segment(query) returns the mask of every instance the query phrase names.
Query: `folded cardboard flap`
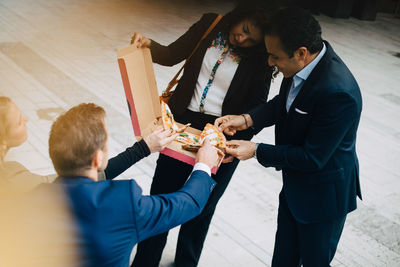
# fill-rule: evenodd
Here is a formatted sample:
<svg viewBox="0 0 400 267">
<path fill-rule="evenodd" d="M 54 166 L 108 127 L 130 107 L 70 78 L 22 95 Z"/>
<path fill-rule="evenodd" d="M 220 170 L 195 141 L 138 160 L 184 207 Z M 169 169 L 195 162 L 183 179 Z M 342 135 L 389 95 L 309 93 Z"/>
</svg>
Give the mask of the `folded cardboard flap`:
<svg viewBox="0 0 400 267">
<path fill-rule="evenodd" d="M 153 64 L 149 48 L 137 48 L 133 45 L 123 48 L 118 51 L 118 62 L 120 70 L 133 128 L 135 136 L 139 141 L 142 137 L 146 137 L 156 129 L 162 127 L 161 114 L 161 108 L 156 81 L 154 74 Z M 182 143 L 173 140 L 161 153 L 192 165 L 195 164 L 196 153 L 182 149 Z M 185 131 L 196 135 L 200 135 L 201 131 L 195 128 L 189 127 Z M 215 166 L 211 172 L 216 173 L 217 169 Z M 180 128 L 184 125 L 177 123 Z M 221 165 L 222 157 L 218 165 Z"/>
<path fill-rule="evenodd" d="M 161 117 L 161 107 L 160 107 L 157 87 L 149 48 L 139 49 L 134 46 L 129 46 L 118 51 L 118 61 L 129 109 L 134 130 L 135 136 L 145 136 L 140 132 L 153 123 L 156 118 Z"/>
</svg>

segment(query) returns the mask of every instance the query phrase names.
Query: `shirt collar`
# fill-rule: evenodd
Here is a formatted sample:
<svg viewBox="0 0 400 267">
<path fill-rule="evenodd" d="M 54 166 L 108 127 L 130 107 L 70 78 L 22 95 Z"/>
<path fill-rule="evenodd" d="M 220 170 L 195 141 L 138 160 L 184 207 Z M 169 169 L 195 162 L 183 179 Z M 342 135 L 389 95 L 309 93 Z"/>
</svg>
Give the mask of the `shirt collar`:
<svg viewBox="0 0 400 267">
<path fill-rule="evenodd" d="M 301 82 L 306 80 L 325 53 L 326 51 L 326 47 L 324 43 L 323 42 L 323 47 L 319 54 L 318 53 L 317 57 L 301 70 L 293 76 L 294 87 L 298 86 Z"/>
</svg>

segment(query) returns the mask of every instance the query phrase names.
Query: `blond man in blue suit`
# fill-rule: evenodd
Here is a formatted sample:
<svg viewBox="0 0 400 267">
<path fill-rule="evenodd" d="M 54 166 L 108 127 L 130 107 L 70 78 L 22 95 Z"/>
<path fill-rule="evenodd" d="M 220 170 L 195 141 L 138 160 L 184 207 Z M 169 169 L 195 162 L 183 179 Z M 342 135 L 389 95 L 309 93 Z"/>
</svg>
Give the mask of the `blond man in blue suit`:
<svg viewBox="0 0 400 267">
<path fill-rule="evenodd" d="M 98 172 L 106 168 L 108 161 L 108 134 L 104 119 L 105 115 L 104 109 L 94 104 L 81 104 L 71 109 L 57 119 L 52 126 L 49 141 L 49 151 L 55 170 L 59 176 L 54 184 L 41 185 L 36 189 L 36 193 L 42 193 L 44 197 L 47 191 L 52 191 L 55 187 L 61 189 L 65 194 L 66 201 L 76 222 L 76 238 L 61 241 L 80 248 L 81 256 L 77 266 L 128 266 L 130 254 L 135 244 L 151 236 L 162 233 L 195 217 L 200 213 L 215 185 L 215 181 L 210 176 L 210 168 L 216 165 L 218 158 L 217 150 L 206 141 L 197 154 L 196 163 L 190 176 L 185 185 L 175 193 L 149 196 L 144 196 L 140 187 L 134 180 L 116 180 L 98 181 Z M 144 141 L 140 141 L 136 156 L 140 153 L 142 158 L 146 156 L 151 152 Z M 63 223 L 53 220 L 49 225 L 62 227 Z M 165 138 L 165 144 L 160 146 L 159 150 L 175 137 L 170 138 Z"/>
</svg>

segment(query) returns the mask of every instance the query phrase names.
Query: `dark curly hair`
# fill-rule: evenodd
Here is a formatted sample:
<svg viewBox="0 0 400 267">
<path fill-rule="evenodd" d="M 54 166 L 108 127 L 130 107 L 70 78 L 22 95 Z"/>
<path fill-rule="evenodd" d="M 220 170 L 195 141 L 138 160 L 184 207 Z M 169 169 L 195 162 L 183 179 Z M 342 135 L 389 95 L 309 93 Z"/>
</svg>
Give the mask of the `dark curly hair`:
<svg viewBox="0 0 400 267">
<path fill-rule="evenodd" d="M 228 31 L 234 26 L 244 20 L 248 19 L 253 20 L 255 25 L 263 30 L 268 24 L 271 20 L 272 15 L 278 10 L 280 5 L 274 0 L 240 0 L 233 10 L 229 12 L 226 16 L 228 19 L 227 23 Z M 248 48 L 241 48 L 239 47 L 235 48 L 236 52 L 240 55 L 245 57 L 249 52 L 255 49 L 261 51 L 266 52 L 264 41 L 254 47 Z M 275 67 L 267 66 L 267 76 L 272 78 L 276 77 L 279 71 Z"/>
<path fill-rule="evenodd" d="M 256 26 L 261 28 L 270 21 L 271 15 L 278 10 L 278 5 L 275 0 L 241 0 L 232 11 L 229 12 L 230 19 L 229 22 L 229 28 L 246 19 L 250 19 L 254 21 L 255 25 Z"/>
<path fill-rule="evenodd" d="M 279 38 L 284 52 L 291 58 L 296 50 L 301 47 L 305 47 L 313 54 L 322 50 L 323 45 L 323 41 L 321 36 L 322 32 L 319 22 L 314 18 L 310 12 L 298 7 L 290 7 L 279 10 L 272 17 L 270 23 L 264 24 L 263 30 L 265 35 L 275 36 Z"/>
</svg>

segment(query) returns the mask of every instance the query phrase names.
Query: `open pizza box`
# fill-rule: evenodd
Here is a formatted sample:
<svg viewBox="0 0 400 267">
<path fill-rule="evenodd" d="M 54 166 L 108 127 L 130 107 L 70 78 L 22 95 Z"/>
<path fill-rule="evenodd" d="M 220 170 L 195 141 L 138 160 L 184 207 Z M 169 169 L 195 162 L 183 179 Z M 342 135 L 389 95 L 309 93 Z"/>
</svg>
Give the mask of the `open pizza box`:
<svg viewBox="0 0 400 267">
<path fill-rule="evenodd" d="M 156 129 L 163 127 L 161 116 L 161 107 L 156 82 L 150 50 L 147 48 L 137 48 L 133 46 L 129 46 L 118 50 L 118 62 L 120 70 L 133 128 L 137 140 L 147 136 Z M 161 153 L 189 164 L 194 165 L 196 153 L 182 149 L 182 143 L 173 140 Z M 184 131 L 196 135 L 200 135 L 201 130 L 190 127 Z M 217 167 L 211 168 L 214 175 L 222 161 L 222 156 Z M 184 125 L 178 123 L 179 128 Z"/>
</svg>

